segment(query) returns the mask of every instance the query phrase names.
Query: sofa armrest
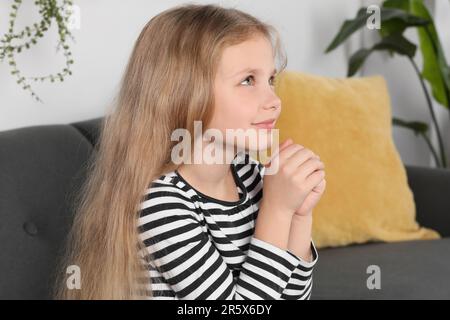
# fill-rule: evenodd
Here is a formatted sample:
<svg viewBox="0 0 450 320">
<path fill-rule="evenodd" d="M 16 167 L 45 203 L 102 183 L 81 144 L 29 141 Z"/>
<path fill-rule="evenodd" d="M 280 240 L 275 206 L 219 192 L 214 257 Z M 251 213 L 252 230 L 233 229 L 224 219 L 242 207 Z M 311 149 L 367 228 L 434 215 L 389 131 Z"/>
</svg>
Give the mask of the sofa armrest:
<svg viewBox="0 0 450 320">
<path fill-rule="evenodd" d="M 414 195 L 414 199 L 416 204 L 416 219 L 420 225 L 433 229 L 439 232 L 442 237 L 450 237 L 450 170 L 446 169 L 432 168 L 409 165 L 405 165 L 409 185 Z"/>
<path fill-rule="evenodd" d="M 72 126 L 76 129 L 90 142 L 93 147 L 98 148 L 97 142 L 98 142 L 104 119 L 104 117 L 97 117 L 99 118 L 95 118 L 77 122 L 71 123 L 68 124 Z"/>
</svg>

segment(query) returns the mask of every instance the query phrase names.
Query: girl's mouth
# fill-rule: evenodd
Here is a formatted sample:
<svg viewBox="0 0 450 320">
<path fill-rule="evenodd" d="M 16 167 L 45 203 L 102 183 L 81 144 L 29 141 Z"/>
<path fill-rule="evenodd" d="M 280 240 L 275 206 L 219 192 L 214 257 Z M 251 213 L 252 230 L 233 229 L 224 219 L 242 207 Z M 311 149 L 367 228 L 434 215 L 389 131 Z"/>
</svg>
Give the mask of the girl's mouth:
<svg viewBox="0 0 450 320">
<path fill-rule="evenodd" d="M 269 130 L 273 129 L 275 125 L 276 119 L 270 119 L 265 121 L 257 123 L 252 123 L 252 125 L 256 126 L 258 128 L 265 129 L 269 129 Z"/>
</svg>

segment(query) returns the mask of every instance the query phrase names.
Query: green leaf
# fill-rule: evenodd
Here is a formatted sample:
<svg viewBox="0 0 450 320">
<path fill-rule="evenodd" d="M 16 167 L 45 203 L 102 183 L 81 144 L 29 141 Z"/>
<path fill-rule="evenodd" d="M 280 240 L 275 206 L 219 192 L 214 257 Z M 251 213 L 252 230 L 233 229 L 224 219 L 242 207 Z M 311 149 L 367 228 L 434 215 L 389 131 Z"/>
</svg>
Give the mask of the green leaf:
<svg viewBox="0 0 450 320">
<path fill-rule="evenodd" d="M 327 53 L 333 50 L 341 44 L 350 36 L 355 32 L 366 25 L 367 19 L 370 14 L 367 13 L 367 8 L 360 8 L 355 18 L 350 20 L 345 20 L 340 29 L 325 51 Z M 406 27 L 422 25 L 429 23 L 428 20 L 411 14 L 402 10 L 395 8 L 385 8 L 381 7 L 380 10 L 380 16 L 382 24 L 382 28 L 385 23 L 389 21 L 401 21 L 401 25 Z"/>
<path fill-rule="evenodd" d="M 428 126 L 426 123 L 415 121 L 405 121 L 394 117 L 392 120 L 393 125 L 394 125 L 408 129 L 412 130 L 416 136 L 422 136 L 427 144 L 438 167 L 442 167 L 442 165 L 437 154 L 435 149 L 432 144 L 428 136 L 427 137 Z"/>
<path fill-rule="evenodd" d="M 388 36 L 390 34 L 398 32 L 404 33 L 403 32 L 407 27 L 407 25 L 401 20 L 396 20 L 386 21 L 383 25 L 381 29 L 379 30 L 382 37 Z M 393 8 L 400 9 L 407 12 L 410 12 L 409 7 L 409 3 L 408 1 L 400 0 L 388 0 L 383 2 L 382 7 L 385 8 Z"/>
<path fill-rule="evenodd" d="M 361 67 L 364 63 L 367 58 L 373 51 L 372 49 L 363 48 L 361 49 L 360 49 L 351 56 L 348 64 L 348 68 L 347 77 L 350 77 L 354 75 Z"/>
<path fill-rule="evenodd" d="M 333 50 L 346 40 L 347 38 L 359 29 L 366 24 L 367 18 L 367 13 L 366 8 L 359 9 L 355 18 L 350 20 L 345 20 L 340 29 L 332 41 L 327 48 L 325 52 L 327 53 Z"/>
<path fill-rule="evenodd" d="M 428 131 L 428 126 L 426 123 L 415 121 L 410 121 L 412 122 L 402 120 L 402 119 L 397 118 L 393 117 L 392 120 L 393 125 L 409 129 L 414 131 L 415 135 L 424 134 Z"/>
<path fill-rule="evenodd" d="M 412 58 L 416 52 L 417 46 L 408 40 L 402 35 L 398 33 L 396 33 L 383 38 L 377 45 L 376 43 L 373 47 L 374 50 L 388 50 L 392 51 L 401 55 L 405 55 Z"/>
<path fill-rule="evenodd" d="M 423 60 L 423 65 L 422 76 L 427 80 L 431 87 L 433 96 L 440 104 L 450 109 L 450 68 L 446 61 L 442 46 L 435 28 L 433 20 L 428 10 L 421 0 L 410 0 L 411 10 L 415 14 L 430 20 L 432 22 L 425 27 L 418 28 L 419 42 Z"/>
<path fill-rule="evenodd" d="M 380 7 L 381 22 L 385 22 L 394 20 L 401 21 L 407 26 L 417 26 L 426 25 L 429 23 L 429 19 L 416 15 L 410 13 L 404 10 L 396 8 L 392 8 Z"/>
<path fill-rule="evenodd" d="M 350 77 L 354 75 L 361 67 L 370 54 L 375 51 L 387 50 L 401 55 L 405 55 L 412 58 L 415 55 L 417 47 L 412 43 L 400 34 L 396 33 L 381 39 L 381 41 L 370 48 L 369 49 L 365 48 L 359 50 L 350 57 L 347 76 Z"/>
</svg>

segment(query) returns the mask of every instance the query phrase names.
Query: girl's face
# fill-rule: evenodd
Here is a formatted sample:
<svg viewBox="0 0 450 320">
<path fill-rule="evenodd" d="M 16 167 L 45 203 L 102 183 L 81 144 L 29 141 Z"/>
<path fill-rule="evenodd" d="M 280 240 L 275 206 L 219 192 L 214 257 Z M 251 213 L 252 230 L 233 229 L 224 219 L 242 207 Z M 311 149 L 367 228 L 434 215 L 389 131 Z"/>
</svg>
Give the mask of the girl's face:
<svg viewBox="0 0 450 320">
<path fill-rule="evenodd" d="M 246 138 L 245 145 L 236 138 L 233 146 L 243 149 L 256 151 L 268 149 L 272 144 L 272 133 L 274 132 L 254 124 L 272 119 L 276 121 L 281 111 L 281 101 L 275 93 L 274 86 L 274 77 L 276 73 L 271 44 L 267 38 L 260 36 L 235 45 L 225 48 L 220 61 L 215 81 L 215 110 L 209 128 L 220 129 L 225 139 L 226 129 L 240 129 L 252 131 L 257 141 L 253 141 L 249 144 L 250 139 Z M 252 135 L 246 134 L 250 138 Z"/>
</svg>

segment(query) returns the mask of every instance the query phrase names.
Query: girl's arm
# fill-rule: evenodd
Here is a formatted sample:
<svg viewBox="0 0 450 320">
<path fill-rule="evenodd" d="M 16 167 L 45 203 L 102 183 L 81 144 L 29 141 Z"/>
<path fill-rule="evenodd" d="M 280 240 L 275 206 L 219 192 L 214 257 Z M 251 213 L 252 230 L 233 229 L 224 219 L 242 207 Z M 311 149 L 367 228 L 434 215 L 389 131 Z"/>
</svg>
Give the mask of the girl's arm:
<svg viewBox="0 0 450 320">
<path fill-rule="evenodd" d="M 283 212 L 278 212 L 273 208 L 268 208 L 263 200 L 259 209 L 258 216 L 255 226 L 254 236 L 259 239 L 267 242 L 281 249 L 288 250 L 289 236 L 291 225 L 292 218 L 288 215 Z"/>
<path fill-rule="evenodd" d="M 311 247 L 312 231 L 312 211 L 310 215 L 304 216 L 294 215 L 292 219 L 290 231 L 289 236 L 288 246 L 288 250 L 304 260 L 310 263 L 313 259 Z"/>
<path fill-rule="evenodd" d="M 293 215 L 292 219 L 288 215 L 281 213 L 276 213 L 264 206 L 264 202 L 262 202 L 255 228 L 254 236 L 259 239 L 265 241 L 282 249 L 290 251 L 300 258 L 308 262 L 312 261 L 311 239 L 312 219 L 312 213 L 306 216 Z"/>
<path fill-rule="evenodd" d="M 281 299 L 294 299 L 294 297 L 299 297 L 296 299 L 310 299 L 312 284 L 312 270 L 318 259 L 318 255 L 311 237 L 312 221 L 312 214 L 305 216 L 293 215 L 292 219 L 286 219 L 287 214 L 277 213 L 267 208 L 262 201 L 257 220 L 255 230 L 255 237 L 271 244 L 281 249 L 291 253 L 299 260 L 298 265 L 293 271 L 286 284 Z"/>
</svg>

